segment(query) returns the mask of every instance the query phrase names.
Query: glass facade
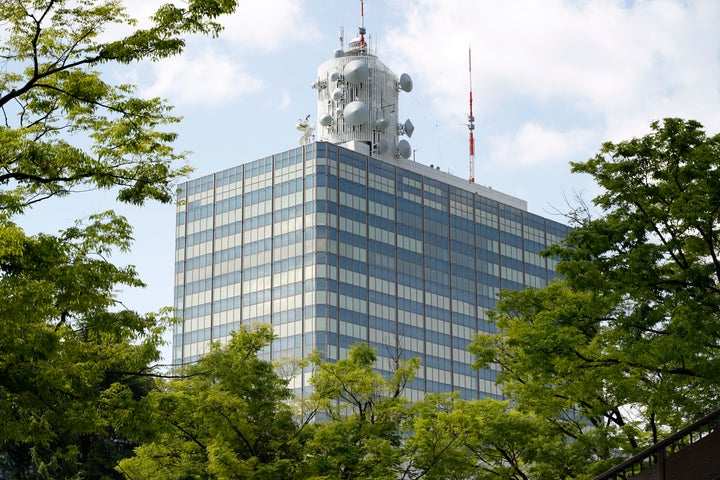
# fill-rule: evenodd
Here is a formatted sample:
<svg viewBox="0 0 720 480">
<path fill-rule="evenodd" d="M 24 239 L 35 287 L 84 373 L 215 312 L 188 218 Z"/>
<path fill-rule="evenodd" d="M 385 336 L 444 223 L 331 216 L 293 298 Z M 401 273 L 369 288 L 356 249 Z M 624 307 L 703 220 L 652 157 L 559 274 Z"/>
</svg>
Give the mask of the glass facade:
<svg viewBox="0 0 720 480">
<path fill-rule="evenodd" d="M 173 355 L 175 363 L 192 363 L 208 350 L 210 342 L 223 342 L 237 325 L 255 322 L 272 323 L 279 338 L 263 353 L 268 359 L 301 358 L 318 349 L 330 360 L 343 359 L 354 342 L 368 342 L 378 353 L 377 370 L 391 372 L 396 359 L 420 357 L 422 364 L 415 381 L 408 388 L 409 399 L 420 399 L 424 392 L 460 391 L 465 399 L 501 395 L 494 383 L 498 372 L 492 369 L 472 370 L 473 357 L 466 349 L 473 333 L 493 330 L 485 312 L 494 307 L 498 290 L 543 286 L 555 276 L 553 260 L 541 257 L 539 251 L 563 238 L 568 227 L 528 212 L 520 201 L 413 162 L 380 160 L 321 141 L 180 184 L 176 236 L 175 309 L 184 321 L 175 325 Z M 307 371 L 293 380 L 292 387 L 299 391 L 308 384 Z"/>
</svg>

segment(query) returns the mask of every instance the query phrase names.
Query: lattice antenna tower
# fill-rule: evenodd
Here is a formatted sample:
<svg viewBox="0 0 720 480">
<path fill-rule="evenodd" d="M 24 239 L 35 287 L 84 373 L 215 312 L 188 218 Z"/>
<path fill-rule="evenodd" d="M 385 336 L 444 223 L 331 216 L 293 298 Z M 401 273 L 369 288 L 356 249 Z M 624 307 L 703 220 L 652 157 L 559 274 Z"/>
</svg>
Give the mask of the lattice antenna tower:
<svg viewBox="0 0 720 480">
<path fill-rule="evenodd" d="M 472 60 L 471 45 L 468 51 L 469 90 L 469 113 L 468 118 L 469 140 L 469 183 L 475 183 L 475 144 L 474 139 L 475 119 L 473 113 L 473 103 L 472 80 Z"/>
<path fill-rule="evenodd" d="M 364 2 L 365 1 L 361 0 L 361 12 L 359 32 L 360 50 L 363 52 L 367 50 L 367 45 L 365 39 L 366 30 L 364 26 Z"/>
</svg>

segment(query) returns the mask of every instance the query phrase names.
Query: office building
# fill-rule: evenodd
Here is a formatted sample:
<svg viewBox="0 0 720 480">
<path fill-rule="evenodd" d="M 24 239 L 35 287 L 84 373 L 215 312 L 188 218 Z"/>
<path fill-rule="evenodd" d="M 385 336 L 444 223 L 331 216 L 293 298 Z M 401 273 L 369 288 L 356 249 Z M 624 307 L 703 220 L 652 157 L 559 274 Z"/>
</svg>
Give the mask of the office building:
<svg viewBox="0 0 720 480">
<path fill-rule="evenodd" d="M 472 370 L 473 356 L 466 350 L 474 332 L 492 330 L 486 312 L 494 307 L 498 290 L 543 286 L 555 277 L 553 259 L 542 258 L 539 252 L 564 237 L 567 227 L 527 211 L 526 202 L 411 160 L 409 141 L 401 138 L 412 135 L 412 122 L 398 122 L 398 93 L 413 90 L 408 75 L 396 76 L 367 50 L 362 29 L 359 37 L 320 66 L 314 86 L 318 97 L 318 126 L 299 121 L 303 145 L 181 184 L 177 209 L 175 307 L 183 322 L 175 326 L 173 355 L 175 363 L 192 363 L 208 350 L 210 342 L 223 341 L 240 325 L 259 321 L 272 324 L 278 336 L 265 354 L 268 359 L 301 358 L 318 349 L 330 360 L 342 359 L 355 342 L 367 342 L 377 350 L 379 371 L 391 372 L 395 358 L 420 357 L 422 365 L 408 392 L 409 399 L 420 398 L 424 392 L 459 390 L 465 399 L 499 395 L 494 369 Z M 308 385 L 308 372 L 301 373 L 290 386 L 298 390 Z"/>
</svg>

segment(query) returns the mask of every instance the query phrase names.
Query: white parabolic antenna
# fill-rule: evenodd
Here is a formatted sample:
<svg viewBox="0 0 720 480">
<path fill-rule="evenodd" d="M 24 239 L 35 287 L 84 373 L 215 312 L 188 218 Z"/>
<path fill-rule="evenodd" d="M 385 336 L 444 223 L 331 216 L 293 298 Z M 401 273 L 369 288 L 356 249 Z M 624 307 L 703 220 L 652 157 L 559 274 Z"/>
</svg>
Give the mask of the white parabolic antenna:
<svg viewBox="0 0 720 480">
<path fill-rule="evenodd" d="M 411 148 L 410 143 L 403 139 L 398 142 L 397 148 L 396 146 L 397 155 L 403 158 L 407 159 L 410 157 L 411 153 Z"/>
<path fill-rule="evenodd" d="M 386 152 L 388 148 L 388 144 L 387 140 L 383 139 L 381 139 L 376 143 L 376 148 L 378 153 L 382 154 Z"/>
<path fill-rule="evenodd" d="M 325 114 L 320 118 L 319 122 L 322 126 L 326 127 L 331 125 L 333 123 L 333 119 L 331 115 L 327 114 Z"/>
<path fill-rule="evenodd" d="M 369 119 L 369 110 L 365 103 L 358 101 L 352 101 L 343 109 L 343 116 L 346 124 L 350 126 L 358 126 L 368 121 Z"/>
<path fill-rule="evenodd" d="M 354 84 L 359 84 L 368 81 L 369 77 L 369 68 L 366 62 L 362 60 L 351 60 L 344 68 L 344 76 L 347 82 Z"/>
<path fill-rule="evenodd" d="M 398 83 L 400 89 L 406 92 L 411 92 L 413 88 L 413 82 L 411 78 L 407 73 L 403 73 L 400 77 Z"/>
</svg>

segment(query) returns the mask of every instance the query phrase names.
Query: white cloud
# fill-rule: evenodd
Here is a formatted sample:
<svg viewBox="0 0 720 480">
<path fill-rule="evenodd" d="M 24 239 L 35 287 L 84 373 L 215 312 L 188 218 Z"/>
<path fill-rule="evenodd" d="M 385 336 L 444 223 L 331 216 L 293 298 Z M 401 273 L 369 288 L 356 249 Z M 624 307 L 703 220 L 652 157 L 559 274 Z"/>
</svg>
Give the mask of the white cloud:
<svg viewBox="0 0 720 480">
<path fill-rule="evenodd" d="M 289 43 L 296 43 L 316 40 L 319 36 L 317 26 L 309 12 L 305 7 L 307 0 L 262 0 L 264 1 L 240 2 L 233 14 L 218 18 L 217 21 L 224 27 L 219 40 L 232 43 L 236 51 L 252 52 L 276 50 Z M 181 7 L 187 7 L 183 0 L 124 0 L 126 12 L 139 23 L 136 27 L 124 24 L 111 25 L 106 34 L 106 38 L 114 38 L 131 33 L 135 28 L 147 28 L 151 26 L 150 18 L 162 4 L 174 3 Z"/>
<path fill-rule="evenodd" d="M 573 129 L 565 131 L 560 131 L 549 129 L 534 123 L 526 123 L 513 133 L 508 133 L 492 137 L 489 141 L 490 152 L 488 156 L 489 160 L 500 165 L 514 164 L 524 166 L 534 166 L 539 164 L 558 163 L 565 163 L 574 156 L 582 153 L 593 147 L 594 136 L 592 132 L 584 129 Z"/>
<path fill-rule="evenodd" d="M 389 63 L 408 70 L 434 99 L 435 113 L 447 119 L 456 119 L 467 102 L 467 44 L 473 44 L 473 91 L 477 122 L 494 123 L 507 106 L 527 101 L 527 108 L 515 113 L 516 118 L 503 139 L 520 143 L 507 149 L 529 162 L 550 160 L 551 152 L 562 153 L 561 145 L 573 145 L 572 137 L 561 142 L 558 136 L 575 134 L 591 126 L 605 130 L 595 133 L 603 139 L 617 140 L 647 133 L 649 122 L 669 115 L 698 119 L 711 131 L 720 129 L 720 35 L 716 32 L 720 18 L 720 3 L 715 0 L 639 0 L 635 2 L 600 0 L 571 1 L 561 0 L 487 0 L 421 0 L 406 5 L 405 24 L 388 34 L 388 43 L 394 46 Z M 558 111 L 569 117 L 563 123 L 575 127 L 553 133 L 536 126 L 558 115 Z M 539 134 L 546 142 L 547 154 L 535 154 L 522 142 Z"/>
<path fill-rule="evenodd" d="M 260 2 L 240 2 L 234 14 L 218 19 L 225 27 L 218 39 L 209 39 L 197 36 L 187 39 L 187 46 L 182 55 L 165 59 L 159 62 L 134 68 L 144 69 L 144 75 L 132 74 L 133 68 L 127 69 L 126 75 L 134 76 L 143 87 L 143 95 L 170 98 L 174 104 L 200 104 L 212 106 L 231 101 L 261 90 L 265 82 L 262 78 L 268 71 L 254 69 L 251 74 L 245 66 L 245 62 L 252 62 L 254 56 L 283 48 L 285 46 L 313 40 L 318 37 L 316 24 L 306 18 L 305 0 L 265 0 Z M 148 26 L 146 19 L 164 2 L 157 0 L 150 1 L 126 0 L 127 9 L 141 21 L 141 26 Z M 114 29 L 115 34 L 120 33 L 120 29 Z"/>
<path fill-rule="evenodd" d="M 206 50 L 200 53 L 187 52 L 181 56 L 169 60 L 151 64 L 154 74 L 154 83 L 142 92 L 146 95 L 172 98 L 173 103 L 201 103 L 207 105 L 215 105 L 234 100 L 244 95 L 256 92 L 262 89 L 263 84 L 261 80 L 245 72 L 240 65 L 227 55 L 210 50 Z"/>
<path fill-rule="evenodd" d="M 305 7 L 307 2 L 303 0 L 262 0 L 264 1 L 240 2 L 236 12 L 231 16 L 220 21 L 226 27 L 222 34 L 222 38 L 245 50 L 258 50 L 265 51 L 276 50 L 290 44 L 295 44 L 314 40 L 320 37 L 316 24 Z"/>
</svg>

